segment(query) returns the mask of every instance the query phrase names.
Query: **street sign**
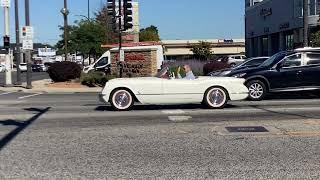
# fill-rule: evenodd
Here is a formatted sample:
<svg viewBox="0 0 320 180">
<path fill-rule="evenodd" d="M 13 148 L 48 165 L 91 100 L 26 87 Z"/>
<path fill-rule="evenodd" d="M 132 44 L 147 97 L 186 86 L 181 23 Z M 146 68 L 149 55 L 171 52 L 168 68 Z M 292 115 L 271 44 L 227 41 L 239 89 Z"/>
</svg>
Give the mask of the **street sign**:
<svg viewBox="0 0 320 180">
<path fill-rule="evenodd" d="M 34 32 L 33 27 L 29 26 L 23 26 L 21 29 L 21 39 L 24 40 L 32 40 L 34 35 Z"/>
<path fill-rule="evenodd" d="M 125 54 L 123 49 L 121 49 L 120 52 L 120 61 L 123 62 L 125 61 Z"/>
<path fill-rule="evenodd" d="M 22 46 L 23 50 L 33 50 L 33 40 L 23 40 L 23 44 L 22 42 L 23 46 L 23 48 Z"/>
<path fill-rule="evenodd" d="M 10 0 L 0 0 L 0 6 L 3 7 L 10 7 Z"/>
</svg>

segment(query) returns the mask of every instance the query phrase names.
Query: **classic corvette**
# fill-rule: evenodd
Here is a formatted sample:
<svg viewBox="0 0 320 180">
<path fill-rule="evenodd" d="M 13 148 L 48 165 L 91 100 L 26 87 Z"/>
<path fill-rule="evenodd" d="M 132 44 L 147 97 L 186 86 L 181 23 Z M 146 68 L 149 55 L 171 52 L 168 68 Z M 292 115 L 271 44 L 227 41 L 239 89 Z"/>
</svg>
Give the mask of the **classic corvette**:
<svg viewBox="0 0 320 180">
<path fill-rule="evenodd" d="M 165 68 L 162 70 L 154 77 L 124 78 L 114 79 L 107 82 L 100 95 L 100 100 L 106 103 L 110 103 L 115 110 L 122 111 L 129 110 L 135 103 L 150 104 L 190 104 L 201 103 L 210 108 L 223 108 L 227 104 L 229 100 L 242 100 L 248 98 L 248 89 L 244 84 L 245 80 L 240 78 L 224 77 L 197 77 L 195 80 L 179 79 L 174 78 L 174 74 L 167 75 L 169 70 Z"/>
</svg>

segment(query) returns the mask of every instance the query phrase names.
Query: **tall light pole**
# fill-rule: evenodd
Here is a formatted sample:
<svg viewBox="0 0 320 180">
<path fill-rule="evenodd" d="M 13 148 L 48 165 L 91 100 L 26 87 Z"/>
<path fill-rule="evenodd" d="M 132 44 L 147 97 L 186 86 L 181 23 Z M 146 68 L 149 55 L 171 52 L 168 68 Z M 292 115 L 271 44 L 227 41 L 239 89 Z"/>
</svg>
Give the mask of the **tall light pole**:
<svg viewBox="0 0 320 180">
<path fill-rule="evenodd" d="M 7 51 L 7 53 L 5 57 L 6 61 L 4 62 L 6 62 L 5 85 L 8 86 L 12 86 L 11 68 L 12 68 L 11 64 L 10 47 L 10 38 L 9 17 L 9 13 L 10 1 L 5 2 L 7 3 L 1 2 L 1 4 L 4 9 L 4 40 L 3 38 L 5 48 Z"/>
<path fill-rule="evenodd" d="M 67 7 L 67 0 L 64 0 L 64 7 L 61 11 L 62 15 L 63 13 L 64 21 L 64 38 L 65 40 L 64 39 L 65 44 L 64 42 L 65 56 L 65 61 L 69 60 L 68 59 L 68 17 L 69 11 Z"/>
<path fill-rule="evenodd" d="M 32 74 L 31 70 L 32 72 L 31 65 L 31 52 L 30 50 L 26 50 L 25 53 L 27 65 L 27 84 L 26 88 L 28 89 L 32 89 Z M 29 9 L 30 11 L 29 4 L 29 0 L 25 0 L 25 22 L 26 26 L 30 26 L 30 16 Z"/>
<path fill-rule="evenodd" d="M 309 41 L 308 43 L 309 39 L 308 37 L 309 33 L 309 24 L 308 20 L 309 12 L 309 0 L 304 0 L 303 7 L 303 18 L 304 28 L 304 32 L 303 43 L 304 47 L 308 47 L 309 45 Z"/>
<path fill-rule="evenodd" d="M 15 47 L 16 47 L 15 57 L 16 61 L 17 75 L 17 80 L 16 84 L 19 85 L 21 85 L 22 84 L 21 79 L 21 71 L 19 66 L 21 62 L 20 45 L 20 41 L 19 18 L 19 5 L 18 0 L 15 0 L 15 23 L 16 39 L 16 43 Z"/>
</svg>

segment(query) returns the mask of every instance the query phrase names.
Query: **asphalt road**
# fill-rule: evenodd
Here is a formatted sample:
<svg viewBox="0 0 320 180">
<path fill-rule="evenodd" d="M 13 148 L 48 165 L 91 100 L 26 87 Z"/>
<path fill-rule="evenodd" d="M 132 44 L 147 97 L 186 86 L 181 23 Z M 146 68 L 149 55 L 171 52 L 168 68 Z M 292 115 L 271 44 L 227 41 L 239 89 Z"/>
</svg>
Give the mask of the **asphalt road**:
<svg viewBox="0 0 320 180">
<path fill-rule="evenodd" d="M 83 93 L 79 94 L 27 94 L 19 92 L 11 93 L 0 92 L 0 179 L 255 179 L 320 179 L 320 100 L 311 96 L 307 99 L 285 99 L 281 98 L 259 102 L 231 102 L 229 106 L 222 110 L 214 110 L 204 109 L 199 105 L 169 106 L 145 106 L 139 105 L 129 112 L 115 112 L 107 105 L 98 102 L 96 94 Z M 226 127 L 237 126 L 264 126 L 269 132 L 259 133 L 237 133 L 227 132 Z"/>
<path fill-rule="evenodd" d="M 44 72 L 33 72 L 32 75 L 32 80 L 35 81 L 45 79 L 50 79 L 48 73 Z M 0 86 L 3 86 L 5 83 L 5 73 L 0 73 Z M 13 82 L 11 83 L 15 84 L 16 82 L 17 77 L 16 72 L 12 72 L 12 80 Z M 26 79 L 27 73 L 23 73 L 22 72 L 21 77 L 22 82 L 26 82 Z"/>
</svg>

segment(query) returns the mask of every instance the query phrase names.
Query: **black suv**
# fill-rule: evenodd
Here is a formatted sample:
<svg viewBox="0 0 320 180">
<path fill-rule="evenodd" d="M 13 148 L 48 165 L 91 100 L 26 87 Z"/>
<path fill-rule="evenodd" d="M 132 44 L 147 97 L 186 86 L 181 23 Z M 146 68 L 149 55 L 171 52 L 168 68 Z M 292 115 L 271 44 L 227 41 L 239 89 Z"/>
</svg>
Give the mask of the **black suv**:
<svg viewBox="0 0 320 180">
<path fill-rule="evenodd" d="M 295 91 L 316 90 L 320 90 L 320 49 L 312 48 L 303 48 L 290 51 L 280 52 L 271 57 L 258 67 L 254 68 L 243 69 L 226 72 L 221 74 L 223 76 L 245 78 L 246 80 L 246 85 L 249 90 L 249 99 L 258 101 L 263 99 L 268 92 L 290 92 Z"/>
</svg>

